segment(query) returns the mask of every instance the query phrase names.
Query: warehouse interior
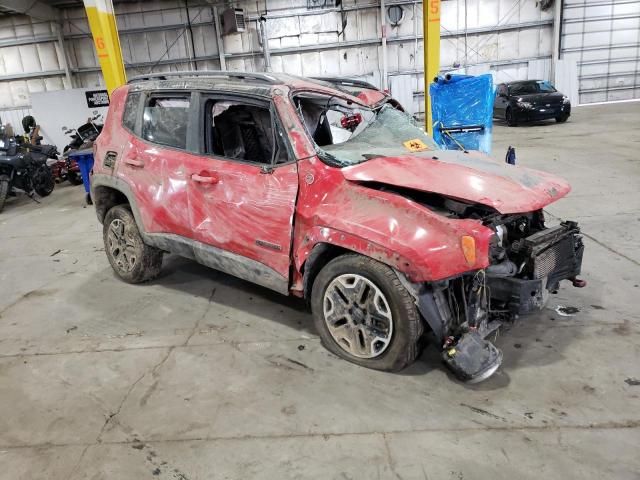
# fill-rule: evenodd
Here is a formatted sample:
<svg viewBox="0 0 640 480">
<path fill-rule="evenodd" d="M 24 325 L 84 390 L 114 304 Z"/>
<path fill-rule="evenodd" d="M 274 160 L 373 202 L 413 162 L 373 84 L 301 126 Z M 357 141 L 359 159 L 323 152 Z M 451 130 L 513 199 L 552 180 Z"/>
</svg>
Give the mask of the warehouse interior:
<svg viewBox="0 0 640 480">
<path fill-rule="evenodd" d="M 247 478 L 444 479 L 637 479 L 640 471 L 640 318 L 636 297 L 640 289 L 640 1 L 636 0 L 236 0 L 0 0 L 0 287 L 0 479 L 243 479 Z M 508 248 L 517 253 L 557 224 L 574 245 L 572 271 L 561 277 L 555 252 L 534 311 L 514 310 L 512 300 L 493 300 L 505 276 L 522 277 L 529 264 L 500 260 L 513 273 L 496 273 L 492 245 L 510 236 L 505 225 L 483 244 L 480 230 L 526 211 L 529 229 L 541 218 L 541 232 L 519 236 Z M 356 256 L 374 266 L 359 273 L 389 316 L 386 338 L 378 326 L 368 355 L 357 355 L 350 340 L 343 344 L 316 326 L 334 310 L 326 295 L 341 277 L 331 280 L 316 304 L 315 291 L 334 262 Z M 109 235 L 114 208 L 125 205 L 143 249 L 154 248 L 162 267 L 137 284 L 117 270 Z M 160 141 L 159 129 L 145 134 L 153 99 L 175 108 L 185 97 L 208 114 L 198 121 L 172 118 L 165 136 L 183 136 L 183 144 Z M 193 171 L 192 180 L 211 184 L 178 196 L 187 180 L 184 171 L 195 156 L 242 159 L 242 170 Z M 459 329 L 440 335 L 421 298 L 446 283 L 452 290 L 432 305 L 466 318 Z M 366 362 L 389 357 L 411 329 L 417 328 L 415 357 L 397 370 Z M 481 331 L 493 365 L 469 374 L 464 339 Z M 407 323 L 374 271 L 386 271 L 410 301 L 419 328 Z M 182 235 L 199 238 L 199 247 L 166 247 L 149 239 Z M 403 138 L 381 116 L 402 110 Z M 471 321 L 472 296 L 480 290 L 478 308 L 486 306 L 486 318 Z M 265 236 L 283 218 L 287 245 Z M 336 127 L 363 159 L 336 165 L 354 153 L 341 146 Z M 251 163 L 251 141 L 257 139 L 268 164 Z M 232 146 L 222 121 L 241 124 Z M 353 303 L 347 321 L 373 314 Z M 455 270 L 448 250 L 456 250 L 467 271 Z M 235 102 L 250 97 L 252 121 Z M 246 238 L 253 242 L 238 256 L 231 247 Z M 490 206 L 489 219 L 464 232 Z M 38 154 L 44 167 L 22 167 Z M 284 272 L 286 285 L 275 287 L 276 271 Z M 472 259 L 466 254 L 465 237 L 474 241 Z M 190 224 L 165 228 L 176 217 Z M 307 247 L 316 237 L 326 250 Z M 157 170 L 147 156 L 159 152 Z M 446 226 L 449 238 L 433 232 Z M 230 222 L 217 232 L 209 225 Z M 105 189 L 128 183 L 120 192 Z"/>
</svg>

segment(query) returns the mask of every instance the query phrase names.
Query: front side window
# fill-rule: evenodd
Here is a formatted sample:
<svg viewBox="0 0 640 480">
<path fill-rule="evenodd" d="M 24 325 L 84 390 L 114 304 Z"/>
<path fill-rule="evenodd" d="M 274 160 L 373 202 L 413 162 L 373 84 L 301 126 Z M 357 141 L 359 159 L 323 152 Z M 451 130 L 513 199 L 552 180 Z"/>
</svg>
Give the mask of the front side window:
<svg viewBox="0 0 640 480">
<path fill-rule="evenodd" d="M 148 99 L 144 110 L 142 128 L 142 138 L 151 142 L 182 149 L 186 149 L 187 130 L 189 118 L 190 106 L 190 98 L 187 96 L 153 96 Z"/>
<path fill-rule="evenodd" d="M 205 151 L 209 154 L 230 159 L 268 165 L 288 162 L 288 155 L 283 143 L 282 133 L 272 118 L 270 110 L 267 106 L 248 104 L 232 100 L 209 100 L 205 105 Z"/>
<path fill-rule="evenodd" d="M 320 158 L 333 166 L 343 167 L 360 163 L 376 157 L 405 155 L 425 151 L 441 150 L 433 140 L 417 125 L 411 116 L 395 108 L 389 103 L 373 110 L 335 97 L 297 97 L 295 100 L 297 109 L 309 133 L 315 144 Z"/>
</svg>

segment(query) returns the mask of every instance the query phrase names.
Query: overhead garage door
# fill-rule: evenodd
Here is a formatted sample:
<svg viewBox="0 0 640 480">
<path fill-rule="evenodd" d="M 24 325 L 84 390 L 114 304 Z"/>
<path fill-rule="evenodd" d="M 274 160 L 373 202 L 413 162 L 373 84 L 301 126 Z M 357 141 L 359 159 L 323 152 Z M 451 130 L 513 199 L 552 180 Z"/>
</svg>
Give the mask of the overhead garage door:
<svg viewBox="0 0 640 480">
<path fill-rule="evenodd" d="M 602 102 L 640 98 L 640 0 L 564 0 L 562 11 L 562 27 L 560 49 L 563 59 L 573 59 L 577 62 L 579 96 L 580 103 Z"/>
</svg>

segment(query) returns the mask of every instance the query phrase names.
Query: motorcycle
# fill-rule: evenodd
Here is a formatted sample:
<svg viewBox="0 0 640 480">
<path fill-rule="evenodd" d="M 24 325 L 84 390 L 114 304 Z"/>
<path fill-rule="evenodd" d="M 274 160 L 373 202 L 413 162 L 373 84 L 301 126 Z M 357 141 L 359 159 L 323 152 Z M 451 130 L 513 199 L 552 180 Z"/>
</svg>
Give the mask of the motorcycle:
<svg viewBox="0 0 640 480">
<path fill-rule="evenodd" d="M 76 161 L 69 157 L 69 154 L 78 150 L 90 149 L 93 143 L 102 130 L 102 124 L 96 122 L 102 116 L 95 110 L 92 117 L 88 118 L 86 123 L 80 126 L 76 129 L 72 129 L 67 127 L 61 127 L 64 133 L 71 136 L 71 142 L 64 147 L 62 155 L 58 162 L 52 165 L 53 174 L 57 182 L 61 182 L 67 180 L 74 185 L 78 185 L 83 183 L 80 169 Z"/>
<path fill-rule="evenodd" d="M 42 137 L 34 136 L 25 137 L 21 136 L 9 136 L 5 134 L 4 128 L 0 127 L 0 213 L 8 196 L 15 196 L 19 193 L 25 193 L 37 202 L 34 197 L 35 194 L 44 197 L 50 195 L 54 188 L 54 179 L 51 169 L 47 164 L 48 159 L 58 159 L 58 149 L 53 145 L 38 145 L 28 142 L 36 138 L 38 144 Z"/>
</svg>

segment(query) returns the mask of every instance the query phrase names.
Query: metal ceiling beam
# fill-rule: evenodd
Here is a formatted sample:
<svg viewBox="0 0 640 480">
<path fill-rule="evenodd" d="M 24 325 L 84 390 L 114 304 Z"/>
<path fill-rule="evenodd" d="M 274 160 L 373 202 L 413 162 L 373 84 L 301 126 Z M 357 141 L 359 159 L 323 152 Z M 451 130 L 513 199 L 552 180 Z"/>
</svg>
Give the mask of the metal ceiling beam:
<svg viewBox="0 0 640 480">
<path fill-rule="evenodd" d="M 29 16 L 41 20 L 58 22 L 58 10 L 52 7 L 47 4 L 37 0 L 0 0 L 0 7 L 12 12 Z"/>
</svg>

